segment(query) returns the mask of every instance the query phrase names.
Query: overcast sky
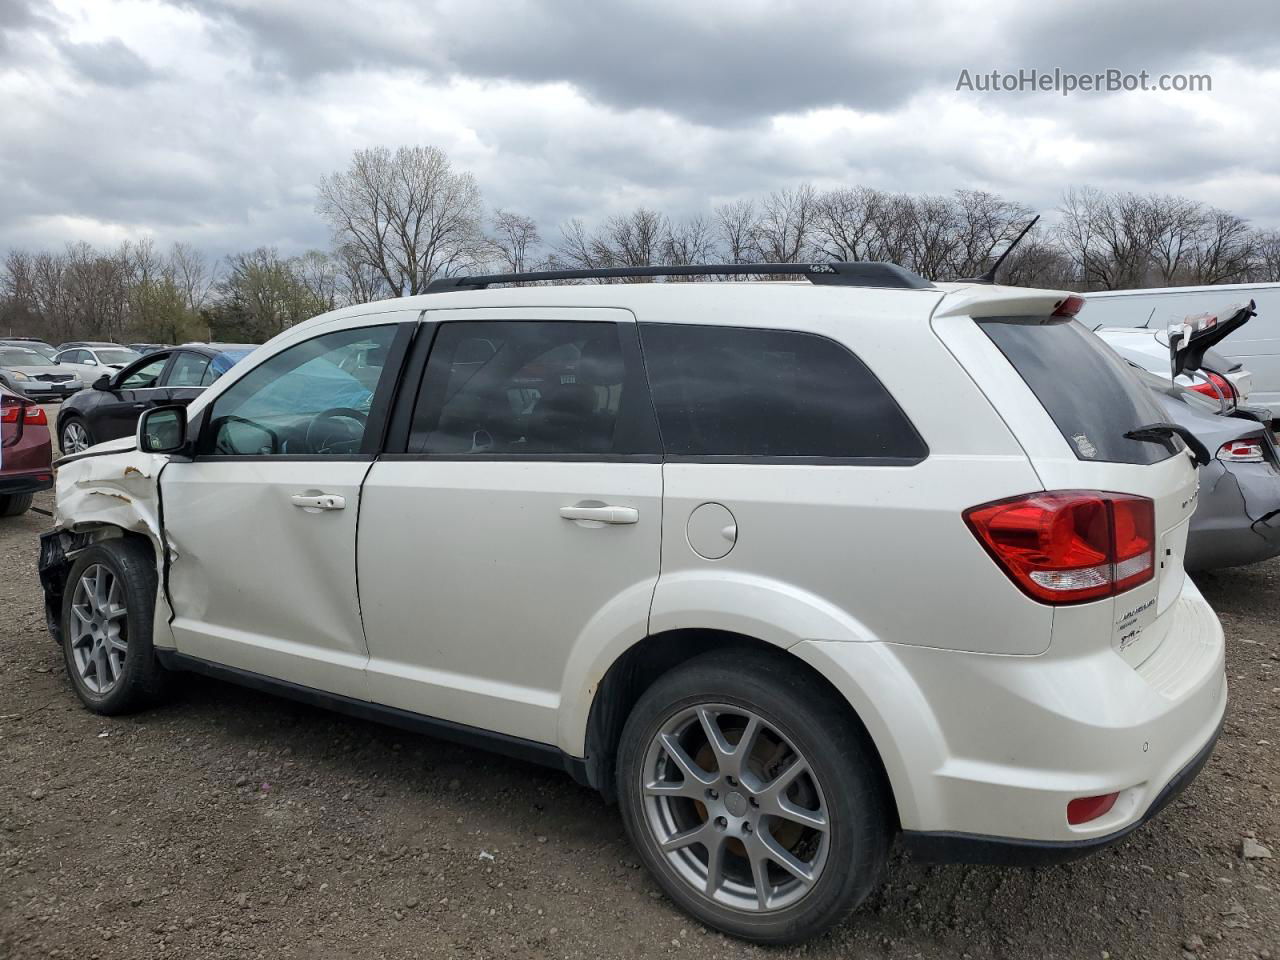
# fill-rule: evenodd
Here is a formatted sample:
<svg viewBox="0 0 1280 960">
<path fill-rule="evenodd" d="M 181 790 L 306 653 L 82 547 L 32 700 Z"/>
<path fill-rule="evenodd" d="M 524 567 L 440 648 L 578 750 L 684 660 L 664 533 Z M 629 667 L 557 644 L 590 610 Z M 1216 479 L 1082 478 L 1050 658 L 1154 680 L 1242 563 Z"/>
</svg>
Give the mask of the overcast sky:
<svg viewBox="0 0 1280 960">
<path fill-rule="evenodd" d="M 215 256 L 267 243 L 290 253 L 329 242 L 314 208 L 315 184 L 362 146 L 432 143 L 477 177 L 488 203 L 533 215 L 550 239 L 566 217 L 601 218 L 642 203 L 679 215 L 808 180 L 819 186 L 858 184 L 917 193 L 983 188 L 1049 211 L 1068 185 L 1179 193 L 1233 210 L 1263 226 L 1280 226 L 1280 5 L 1273 0 L 1176 5 L 1163 0 L 1014 4 L 898 1 L 854 13 L 852 3 L 775 0 L 351 0 L 0 0 L 0 246 L 58 246 L 78 238 L 102 245 L 135 237 L 191 241 Z M 1211 74 L 1212 93 L 981 93 L 955 90 L 961 71 L 1065 70 Z"/>
</svg>

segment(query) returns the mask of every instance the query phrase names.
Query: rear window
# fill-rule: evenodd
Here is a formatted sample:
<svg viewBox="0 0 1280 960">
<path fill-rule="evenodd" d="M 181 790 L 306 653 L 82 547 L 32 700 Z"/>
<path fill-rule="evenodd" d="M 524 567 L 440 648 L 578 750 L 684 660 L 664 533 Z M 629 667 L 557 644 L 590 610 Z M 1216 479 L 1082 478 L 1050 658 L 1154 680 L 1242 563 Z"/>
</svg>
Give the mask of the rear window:
<svg viewBox="0 0 1280 960">
<path fill-rule="evenodd" d="M 995 318 L 976 321 L 1027 383 L 1080 460 L 1146 465 L 1168 459 L 1172 454 L 1163 444 L 1124 438 L 1126 432 L 1165 419 L 1148 387 L 1138 380 L 1125 361 L 1082 325 L 1069 318 Z"/>
<path fill-rule="evenodd" d="M 823 336 L 787 330 L 647 323 L 640 325 L 643 350 L 666 455 L 676 457 L 737 459 L 744 458 L 832 459 L 898 465 L 917 463 L 927 455 L 926 446 L 896 402 L 865 364 L 840 344 Z"/>
</svg>

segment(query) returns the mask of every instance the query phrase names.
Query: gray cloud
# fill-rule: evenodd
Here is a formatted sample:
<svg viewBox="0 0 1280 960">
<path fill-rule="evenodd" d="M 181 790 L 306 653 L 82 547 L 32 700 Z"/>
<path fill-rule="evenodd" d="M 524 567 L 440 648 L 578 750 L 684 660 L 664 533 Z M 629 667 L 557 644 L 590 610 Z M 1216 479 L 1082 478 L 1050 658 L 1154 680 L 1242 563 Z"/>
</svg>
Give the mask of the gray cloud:
<svg viewBox="0 0 1280 960">
<path fill-rule="evenodd" d="M 138 54 L 127 46 L 118 38 L 113 37 L 103 41 L 82 43 L 64 42 L 59 45 L 62 53 L 74 67 L 90 81 L 101 85 L 119 87 L 131 87 L 140 85 L 153 78 L 154 72 Z"/>
<path fill-rule="evenodd" d="M 0 248 L 141 235 L 194 242 L 216 255 L 269 243 L 291 253 L 329 240 L 314 210 L 314 184 L 365 145 L 434 142 L 478 177 L 488 202 L 534 215 L 548 238 L 572 215 L 591 220 L 643 203 L 679 215 L 709 212 L 713 204 L 810 180 L 821 186 L 861 183 L 889 190 L 944 193 L 960 187 L 989 189 L 1050 212 L 1068 185 L 1177 192 L 1219 204 L 1271 226 L 1280 220 L 1280 135 L 1266 123 L 1277 82 L 1267 74 L 1280 33 L 1274 3 L 1218 2 L 1211 17 L 1147 2 L 1002 9 L 929 1 L 910 18 L 900 8 L 854 15 L 828 3 L 746 0 L 721 6 L 665 0 L 568 4 L 523 0 L 380 0 L 361 5 L 317 0 L 182 0 L 165 7 L 107 0 L 60 6 L 0 0 L 0 89 L 13 90 L 0 114 Z M 1212 95 L 1144 101 L 1125 96 L 967 95 L 953 91 L 958 71 L 1020 68 L 1206 70 L 1217 73 Z"/>
</svg>

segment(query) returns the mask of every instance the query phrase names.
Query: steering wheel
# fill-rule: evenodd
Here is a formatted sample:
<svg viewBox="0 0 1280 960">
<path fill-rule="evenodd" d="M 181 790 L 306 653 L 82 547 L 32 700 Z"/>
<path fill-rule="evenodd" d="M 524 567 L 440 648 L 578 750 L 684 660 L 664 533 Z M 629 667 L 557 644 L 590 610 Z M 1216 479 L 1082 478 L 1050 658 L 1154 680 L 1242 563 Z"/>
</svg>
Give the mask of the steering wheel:
<svg viewBox="0 0 1280 960">
<path fill-rule="evenodd" d="M 358 448 L 363 438 L 368 417 L 365 413 L 351 407 L 336 407 L 319 412 L 308 424 L 304 439 L 304 444 L 308 452 L 321 454 L 358 452 Z"/>
</svg>

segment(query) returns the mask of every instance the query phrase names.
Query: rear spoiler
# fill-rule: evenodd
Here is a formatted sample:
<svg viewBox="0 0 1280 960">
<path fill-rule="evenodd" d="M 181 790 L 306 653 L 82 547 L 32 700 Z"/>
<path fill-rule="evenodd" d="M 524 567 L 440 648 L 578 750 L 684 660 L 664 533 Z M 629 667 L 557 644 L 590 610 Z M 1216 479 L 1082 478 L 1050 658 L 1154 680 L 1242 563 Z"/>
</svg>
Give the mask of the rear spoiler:
<svg viewBox="0 0 1280 960">
<path fill-rule="evenodd" d="M 1170 330 L 1169 337 L 1172 375 L 1174 379 L 1181 374 L 1201 369 L 1206 352 L 1242 326 L 1252 317 L 1256 315 L 1255 301 L 1250 300 L 1247 305 L 1234 304 L 1216 312 L 1187 316 L 1179 326 Z"/>
</svg>

